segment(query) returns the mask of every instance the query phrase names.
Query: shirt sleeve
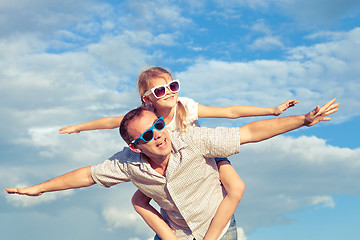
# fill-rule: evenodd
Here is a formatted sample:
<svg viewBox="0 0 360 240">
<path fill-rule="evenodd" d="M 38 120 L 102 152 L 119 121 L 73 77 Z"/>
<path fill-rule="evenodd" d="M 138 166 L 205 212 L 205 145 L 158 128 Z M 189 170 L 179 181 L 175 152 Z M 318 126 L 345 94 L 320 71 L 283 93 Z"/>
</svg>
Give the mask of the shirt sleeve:
<svg viewBox="0 0 360 240">
<path fill-rule="evenodd" d="M 238 127 L 232 128 L 220 127 L 214 128 L 199 127 L 195 128 L 191 128 L 186 136 L 190 137 L 192 141 L 197 147 L 204 157 L 208 158 L 223 157 L 227 157 L 236 154 L 240 152 L 240 143 L 241 145 L 240 136 L 240 130 Z"/>
<path fill-rule="evenodd" d="M 91 175 L 94 181 L 101 186 L 106 187 L 110 187 L 119 183 L 126 182 L 130 182 L 130 177 L 128 173 L 127 162 L 127 156 L 126 151 L 122 151 L 117 153 L 107 160 L 100 164 L 91 167 Z"/>
</svg>

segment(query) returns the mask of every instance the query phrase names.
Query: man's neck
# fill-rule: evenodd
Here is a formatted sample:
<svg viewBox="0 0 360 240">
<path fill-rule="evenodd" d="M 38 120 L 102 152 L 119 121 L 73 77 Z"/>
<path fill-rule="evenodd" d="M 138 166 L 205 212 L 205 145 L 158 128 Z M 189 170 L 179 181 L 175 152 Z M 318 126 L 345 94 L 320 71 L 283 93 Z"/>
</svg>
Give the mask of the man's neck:
<svg viewBox="0 0 360 240">
<path fill-rule="evenodd" d="M 163 176 L 167 175 L 166 174 L 166 171 L 168 164 L 170 156 L 170 154 L 164 159 L 151 159 L 148 157 L 146 157 L 149 163 L 154 170 Z"/>
</svg>

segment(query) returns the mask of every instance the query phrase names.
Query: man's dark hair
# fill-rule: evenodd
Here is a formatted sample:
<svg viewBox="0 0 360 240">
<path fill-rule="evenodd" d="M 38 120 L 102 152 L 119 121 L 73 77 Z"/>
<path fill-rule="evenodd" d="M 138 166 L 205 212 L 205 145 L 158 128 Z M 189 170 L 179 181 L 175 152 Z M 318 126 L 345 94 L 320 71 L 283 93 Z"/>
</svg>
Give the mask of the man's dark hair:
<svg viewBox="0 0 360 240">
<path fill-rule="evenodd" d="M 120 125 L 119 130 L 120 134 L 124 141 L 128 144 L 135 139 L 128 133 L 128 124 L 134 119 L 142 116 L 144 111 L 150 111 L 144 107 L 139 107 L 132 110 L 125 115 Z"/>
</svg>

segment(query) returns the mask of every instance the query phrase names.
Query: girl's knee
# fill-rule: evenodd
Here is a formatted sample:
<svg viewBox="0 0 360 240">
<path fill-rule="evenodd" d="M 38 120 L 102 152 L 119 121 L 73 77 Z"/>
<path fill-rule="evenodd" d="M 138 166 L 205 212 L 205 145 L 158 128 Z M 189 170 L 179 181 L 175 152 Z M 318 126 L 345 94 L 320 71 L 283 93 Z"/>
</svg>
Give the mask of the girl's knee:
<svg viewBox="0 0 360 240">
<path fill-rule="evenodd" d="M 227 191 L 227 195 L 231 198 L 237 201 L 240 201 L 242 198 L 243 194 L 245 190 L 245 186 L 244 182 L 240 179 L 239 181 L 236 181 L 232 183 L 230 187 L 228 187 Z"/>
</svg>

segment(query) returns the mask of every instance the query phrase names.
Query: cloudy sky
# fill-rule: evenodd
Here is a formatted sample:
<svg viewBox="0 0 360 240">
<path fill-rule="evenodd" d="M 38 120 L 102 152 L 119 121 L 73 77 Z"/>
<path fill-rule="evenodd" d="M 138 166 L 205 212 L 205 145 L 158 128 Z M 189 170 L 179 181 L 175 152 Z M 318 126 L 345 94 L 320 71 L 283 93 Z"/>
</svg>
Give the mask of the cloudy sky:
<svg viewBox="0 0 360 240">
<path fill-rule="evenodd" d="M 77 168 L 100 163 L 125 146 L 116 129 L 61 135 L 57 132 L 61 127 L 84 122 L 102 117 L 122 115 L 140 103 L 136 87 L 136 78 L 140 72 L 151 66 L 165 67 L 181 80 L 182 88 L 179 95 L 189 97 L 202 104 L 219 106 L 242 105 L 273 107 L 289 99 L 298 99 L 300 103 L 283 114 L 285 116 L 305 113 L 335 97 L 341 105 L 341 110 L 333 115 L 333 120 L 310 128 L 303 128 L 261 143 L 244 145 L 240 154 L 230 158 L 246 185 L 245 195 L 236 212 L 240 240 L 356 239 L 359 235 L 360 209 L 360 142 L 358 137 L 360 133 L 360 2 L 355 0 L 217 0 L 149 1 L 139 0 L 117 1 L 24 0 L 18 1 L 0 0 L 0 109 L 1 113 L 0 150 L 0 184 L 2 188 L 36 184 Z M 153 233 L 131 207 L 130 200 L 135 189 L 129 182 L 107 189 L 97 186 L 84 189 L 45 194 L 37 198 L 6 195 L 5 190 L 0 196 L 0 219 L 2 239 L 152 239 Z M 263 117 L 234 120 L 203 120 L 202 125 L 210 127 L 221 126 L 240 126 Z"/>
</svg>

